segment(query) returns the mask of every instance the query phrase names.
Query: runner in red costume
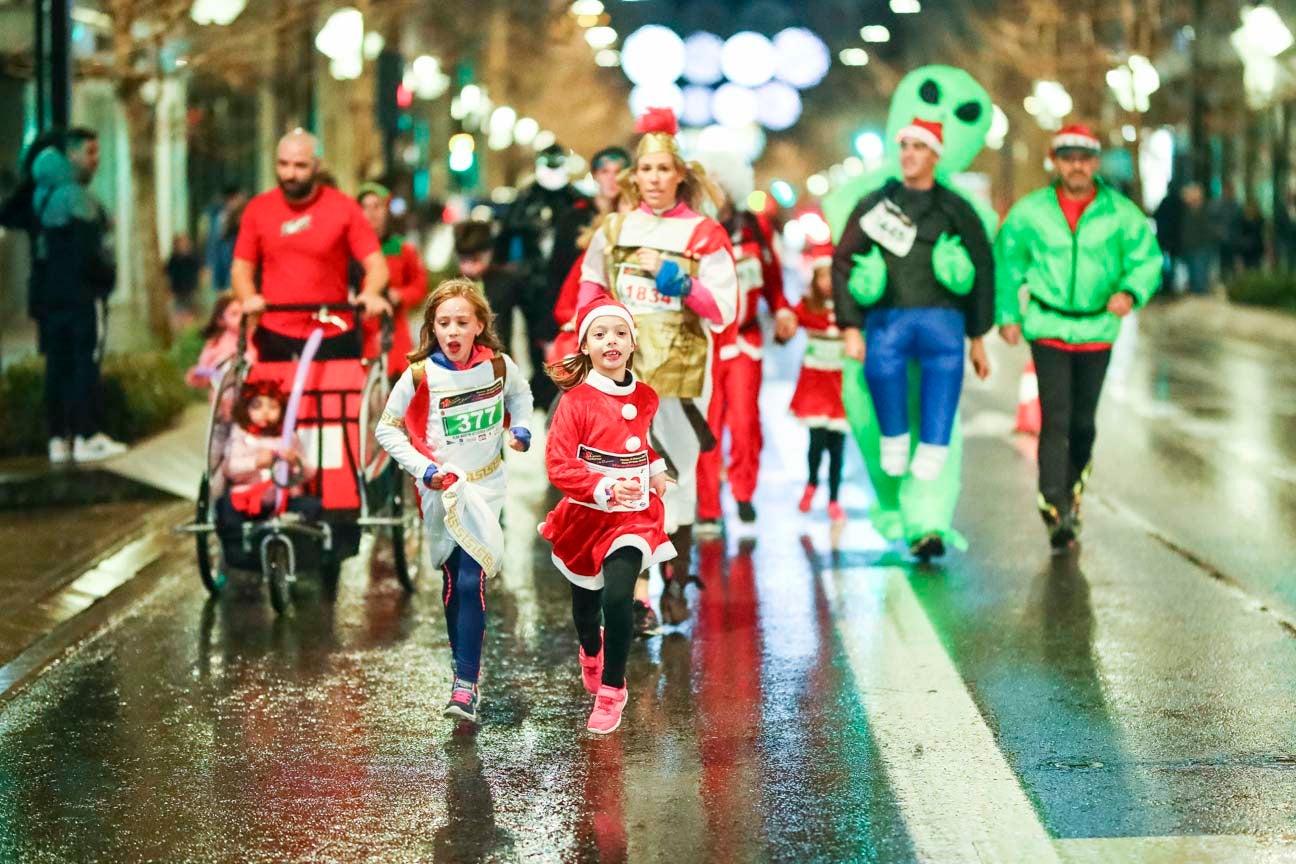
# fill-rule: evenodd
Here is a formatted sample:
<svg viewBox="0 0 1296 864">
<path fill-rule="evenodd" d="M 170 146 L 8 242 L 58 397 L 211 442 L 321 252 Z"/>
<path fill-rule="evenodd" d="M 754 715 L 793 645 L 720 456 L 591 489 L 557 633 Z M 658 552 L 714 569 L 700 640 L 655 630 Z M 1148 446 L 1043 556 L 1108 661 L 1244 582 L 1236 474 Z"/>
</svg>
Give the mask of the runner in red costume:
<svg viewBox="0 0 1296 864">
<path fill-rule="evenodd" d="M 795 321 L 784 295 L 781 265 L 768 228 L 744 205 L 754 186 L 751 166 L 735 154 L 724 152 L 702 153 L 698 159 L 723 193 L 725 201 L 719 208 L 718 219 L 729 233 L 734 252 L 739 285 L 739 300 L 736 320 L 715 341 L 713 363 L 713 389 L 707 420 L 720 445 L 700 455 L 697 468 L 698 483 L 697 532 L 700 536 L 715 536 L 721 531 L 720 479 L 724 428 L 729 428 L 728 482 L 742 522 L 751 524 L 757 518 L 751 502 L 756 488 L 763 440 L 760 420 L 759 397 L 762 380 L 763 336 L 757 310 L 761 298 L 776 316 L 780 330 L 795 330 Z"/>
</svg>

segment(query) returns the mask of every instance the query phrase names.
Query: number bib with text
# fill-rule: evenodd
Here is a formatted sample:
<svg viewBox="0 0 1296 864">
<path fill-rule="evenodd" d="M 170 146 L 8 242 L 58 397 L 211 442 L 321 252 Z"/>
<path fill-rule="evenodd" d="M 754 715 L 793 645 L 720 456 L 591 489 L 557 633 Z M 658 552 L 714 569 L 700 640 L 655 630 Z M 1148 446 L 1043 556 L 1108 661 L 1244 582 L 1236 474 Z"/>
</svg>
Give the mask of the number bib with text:
<svg viewBox="0 0 1296 864">
<path fill-rule="evenodd" d="M 746 290 L 763 287 L 764 277 L 760 261 L 756 257 L 746 256 L 735 260 L 738 283 L 741 290 Z"/>
<path fill-rule="evenodd" d="M 678 297 L 670 297 L 660 294 L 657 290 L 654 276 L 634 262 L 626 261 L 619 264 L 616 285 L 620 301 L 634 314 L 641 313 L 659 313 L 669 311 L 678 311 L 682 309 L 682 303 Z"/>
<path fill-rule="evenodd" d="M 592 472 L 618 480 L 638 480 L 641 491 L 640 497 L 630 505 L 613 504 L 610 508 L 611 512 L 627 512 L 643 510 L 649 506 L 649 456 L 646 450 L 628 454 L 614 454 L 592 448 L 582 444 L 578 449 L 578 457 Z"/>
<path fill-rule="evenodd" d="M 861 218 L 860 227 L 873 241 L 897 257 L 906 257 L 912 248 L 917 236 L 917 226 L 892 202 L 884 198 Z"/>
<path fill-rule="evenodd" d="M 481 389 L 444 397 L 439 400 L 439 413 L 447 443 L 463 443 L 486 440 L 499 433 L 503 417 L 503 380 L 498 380 Z"/>
</svg>

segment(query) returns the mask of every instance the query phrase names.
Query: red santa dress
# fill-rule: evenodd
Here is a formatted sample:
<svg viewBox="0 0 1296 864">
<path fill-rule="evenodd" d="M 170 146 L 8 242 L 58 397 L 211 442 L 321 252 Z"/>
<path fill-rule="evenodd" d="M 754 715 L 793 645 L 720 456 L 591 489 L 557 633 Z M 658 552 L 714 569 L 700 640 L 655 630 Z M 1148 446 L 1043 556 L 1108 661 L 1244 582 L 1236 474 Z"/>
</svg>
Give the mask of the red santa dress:
<svg viewBox="0 0 1296 864">
<path fill-rule="evenodd" d="M 841 333 L 836 324 L 831 301 L 827 301 L 820 311 L 812 311 L 803 300 L 793 308 L 799 323 L 807 332 L 807 343 L 801 371 L 790 405 L 791 412 L 809 427 L 830 429 L 843 432 L 848 430 L 842 398 L 844 349 Z"/>
<path fill-rule="evenodd" d="M 584 382 L 563 394 L 558 404 L 546 446 L 546 465 L 550 480 L 565 496 L 540 525 L 540 535 L 553 544 L 552 561 L 571 583 L 593 591 L 604 587 L 603 562 L 608 553 L 631 546 L 643 553 L 643 567 L 673 559 L 677 553 L 664 530 L 665 511 L 662 500 L 650 492 L 648 478 L 666 471 L 665 462 L 648 443 L 649 431 L 659 400 L 653 389 L 632 377 L 624 385 L 592 370 Z M 634 508 L 609 503 L 609 489 L 618 479 L 638 477 L 645 494 Z"/>
</svg>

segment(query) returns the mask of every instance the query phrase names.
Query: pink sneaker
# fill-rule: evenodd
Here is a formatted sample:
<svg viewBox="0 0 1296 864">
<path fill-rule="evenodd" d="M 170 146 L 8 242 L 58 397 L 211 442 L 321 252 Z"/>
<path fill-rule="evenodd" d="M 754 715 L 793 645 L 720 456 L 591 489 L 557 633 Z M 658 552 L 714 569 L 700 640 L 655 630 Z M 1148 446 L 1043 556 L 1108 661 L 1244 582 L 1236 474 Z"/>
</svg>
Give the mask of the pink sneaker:
<svg viewBox="0 0 1296 864">
<path fill-rule="evenodd" d="M 837 501 L 831 501 L 828 505 L 827 512 L 832 522 L 844 522 L 846 519 L 845 511 Z"/>
<path fill-rule="evenodd" d="M 601 685 L 598 689 L 594 708 L 588 720 L 587 729 L 591 732 L 598 734 L 610 734 L 618 728 L 621 722 L 623 709 L 628 699 L 628 691 L 626 687 L 616 688 L 606 685 Z"/>
<path fill-rule="evenodd" d="M 578 657 L 582 675 L 582 681 L 586 690 L 593 694 L 598 692 L 600 687 L 604 663 L 604 656 L 601 649 L 593 658 L 587 656 L 582 647 L 578 647 Z"/>
<path fill-rule="evenodd" d="M 801 497 L 798 507 L 799 511 L 803 513 L 808 513 L 811 508 L 813 498 L 817 491 L 817 487 L 811 484 L 807 484 Z"/>
</svg>

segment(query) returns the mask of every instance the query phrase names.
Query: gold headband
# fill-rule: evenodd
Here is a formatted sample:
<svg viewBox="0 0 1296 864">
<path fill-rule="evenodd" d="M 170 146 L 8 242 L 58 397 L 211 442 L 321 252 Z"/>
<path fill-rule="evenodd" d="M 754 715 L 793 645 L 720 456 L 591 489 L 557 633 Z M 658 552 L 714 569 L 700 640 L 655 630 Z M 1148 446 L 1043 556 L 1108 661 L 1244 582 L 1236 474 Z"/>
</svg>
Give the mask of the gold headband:
<svg viewBox="0 0 1296 864">
<path fill-rule="evenodd" d="M 652 132 L 646 134 L 641 138 L 637 148 L 637 157 L 658 153 L 668 153 L 678 158 L 680 154 L 678 142 L 674 136 L 664 132 Z"/>
</svg>

